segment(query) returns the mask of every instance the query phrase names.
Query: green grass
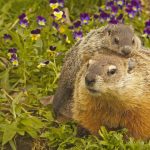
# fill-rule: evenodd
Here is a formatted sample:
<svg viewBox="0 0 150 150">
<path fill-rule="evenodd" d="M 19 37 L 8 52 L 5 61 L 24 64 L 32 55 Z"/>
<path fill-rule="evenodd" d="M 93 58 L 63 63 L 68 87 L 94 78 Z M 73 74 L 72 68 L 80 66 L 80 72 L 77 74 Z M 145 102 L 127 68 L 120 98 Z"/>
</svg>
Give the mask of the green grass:
<svg viewBox="0 0 150 150">
<path fill-rule="evenodd" d="M 53 95 L 57 87 L 57 82 L 65 53 L 75 42 L 75 41 L 72 35 L 73 31 L 67 28 L 69 25 L 60 21 L 55 21 L 58 23 L 62 30 L 57 30 L 52 27 L 53 18 L 49 15 L 54 11 L 50 8 L 48 0 L 6 0 L 8 1 L 1 0 L 0 3 L 0 145 L 1 149 L 17 149 L 19 139 L 25 138 L 33 149 L 56 149 L 63 150 L 70 149 L 75 150 L 88 149 L 86 150 L 113 149 L 129 149 L 142 150 L 150 149 L 150 143 L 141 141 L 135 141 L 132 137 L 128 140 L 124 140 L 123 136 L 125 131 L 112 132 L 107 132 L 103 126 L 100 132 L 101 140 L 91 135 L 91 136 L 79 138 L 77 135 L 77 128 L 75 123 L 60 124 L 55 121 L 51 107 L 51 105 L 47 105 L 45 99 L 48 96 Z M 95 1 L 87 0 L 86 2 L 83 0 L 79 1 L 75 0 L 66 0 L 65 5 L 69 10 L 70 17 L 71 21 L 78 20 L 81 12 L 88 12 L 92 18 L 93 14 L 98 13 L 99 6 L 104 7 L 104 1 L 97 0 Z M 150 43 L 148 38 L 142 36 L 146 20 L 148 19 L 148 15 L 144 11 L 142 12 L 139 24 L 139 17 L 135 17 L 133 20 L 129 19 L 125 13 L 125 22 L 133 25 L 144 44 L 150 47 Z M 39 26 L 35 18 L 40 15 L 47 19 L 46 25 L 41 28 L 40 37 L 36 40 L 32 40 L 31 35 L 32 30 L 39 28 Z M 84 35 L 92 29 L 105 25 L 97 21 L 91 19 L 88 24 L 81 27 Z M 8 48 L 17 48 L 18 66 L 13 65 L 8 56 Z M 24 12 L 27 15 L 29 23 L 28 28 L 22 28 L 19 23 L 18 16 Z M 6 34 L 10 34 L 13 40 L 4 40 L 3 35 Z M 56 50 L 52 51 L 48 50 L 50 46 L 56 46 Z M 41 66 L 44 61 L 49 61 L 49 63 L 42 67 Z"/>
</svg>

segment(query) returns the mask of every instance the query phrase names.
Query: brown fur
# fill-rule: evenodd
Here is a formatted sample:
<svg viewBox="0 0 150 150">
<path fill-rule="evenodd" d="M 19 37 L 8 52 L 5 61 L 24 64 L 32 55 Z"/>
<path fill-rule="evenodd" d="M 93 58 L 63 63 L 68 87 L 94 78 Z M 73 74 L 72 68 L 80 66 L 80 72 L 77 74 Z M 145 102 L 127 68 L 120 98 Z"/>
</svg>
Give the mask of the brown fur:
<svg viewBox="0 0 150 150">
<path fill-rule="evenodd" d="M 72 113 L 69 106 L 68 108 L 68 104 L 70 106 L 71 101 L 74 88 L 74 84 L 77 72 L 79 71 L 82 63 L 83 62 L 82 55 L 85 52 L 91 55 L 92 55 L 96 52 L 103 53 L 105 53 L 109 55 L 117 54 L 124 55 L 121 51 L 122 50 L 131 50 L 131 53 L 139 49 L 140 45 L 140 41 L 138 37 L 135 35 L 133 30 L 130 26 L 121 24 L 117 25 L 108 25 L 104 27 L 90 31 L 88 34 L 79 41 L 70 49 L 65 58 L 65 60 L 61 71 L 60 78 L 58 84 L 58 88 L 54 96 L 54 102 L 53 104 L 54 110 L 59 118 L 59 114 L 66 116 L 71 119 Z M 114 43 L 115 38 L 119 39 L 119 40 L 118 44 Z M 134 38 L 134 44 L 132 41 Z"/>
<path fill-rule="evenodd" d="M 149 84 L 150 78 L 150 60 L 147 56 L 137 53 L 133 58 L 136 64 L 134 69 L 129 71 L 129 64 L 127 59 L 121 58 L 117 56 L 98 55 L 98 56 L 91 58 L 93 62 L 88 69 L 87 67 L 87 63 L 82 67 L 77 75 L 75 84 L 74 97 L 74 101 L 72 110 L 73 112 L 73 118 L 86 128 L 90 130 L 91 133 L 97 135 L 99 129 L 101 125 L 105 126 L 110 129 L 111 128 L 127 128 L 129 132 L 129 135 L 134 137 L 138 139 L 150 139 L 150 82 Z M 96 82 L 96 84 L 91 88 L 100 89 L 100 93 L 94 94 L 90 92 L 85 84 L 85 77 L 87 73 L 92 73 L 90 69 L 96 66 L 97 64 L 100 72 L 95 73 L 98 75 Z M 117 66 L 118 70 L 117 74 L 112 79 L 104 73 L 108 64 L 112 64 Z M 100 77 L 101 79 L 102 82 L 100 82 Z"/>
</svg>

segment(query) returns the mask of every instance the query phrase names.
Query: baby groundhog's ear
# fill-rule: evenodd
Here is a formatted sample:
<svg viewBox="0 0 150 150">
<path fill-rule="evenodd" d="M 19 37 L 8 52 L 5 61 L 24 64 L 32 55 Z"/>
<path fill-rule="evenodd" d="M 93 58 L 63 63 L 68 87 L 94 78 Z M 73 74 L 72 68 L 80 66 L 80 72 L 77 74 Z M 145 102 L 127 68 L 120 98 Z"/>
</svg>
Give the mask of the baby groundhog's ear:
<svg viewBox="0 0 150 150">
<path fill-rule="evenodd" d="M 132 73 L 131 72 L 136 66 L 136 61 L 134 59 L 130 58 L 128 60 L 128 73 Z"/>
<path fill-rule="evenodd" d="M 115 25 L 113 24 L 108 24 L 107 26 L 103 27 L 103 34 L 104 36 L 109 35 L 107 36 L 111 35 L 114 29 Z"/>
<path fill-rule="evenodd" d="M 140 50 L 142 44 L 140 39 L 136 34 L 134 37 L 136 46 L 136 50 Z"/>
</svg>

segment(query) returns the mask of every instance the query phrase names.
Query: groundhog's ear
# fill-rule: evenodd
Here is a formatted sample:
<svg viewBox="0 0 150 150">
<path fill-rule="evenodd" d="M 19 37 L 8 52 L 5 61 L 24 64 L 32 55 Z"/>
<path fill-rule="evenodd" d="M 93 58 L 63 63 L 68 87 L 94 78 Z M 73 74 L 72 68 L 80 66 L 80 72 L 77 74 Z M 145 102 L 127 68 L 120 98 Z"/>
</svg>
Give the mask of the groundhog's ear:
<svg viewBox="0 0 150 150">
<path fill-rule="evenodd" d="M 139 50 L 140 49 L 142 44 L 140 38 L 136 35 L 135 34 L 134 38 L 136 42 L 136 48 Z"/>
<path fill-rule="evenodd" d="M 128 73 L 132 73 L 131 72 L 136 66 L 136 61 L 134 59 L 130 58 L 128 60 Z"/>
<path fill-rule="evenodd" d="M 104 34 L 107 35 L 111 35 L 115 28 L 115 25 L 114 24 L 110 24 L 106 26 L 104 30 Z"/>
<path fill-rule="evenodd" d="M 87 62 L 92 56 L 92 54 L 87 52 L 84 52 L 81 56 L 81 61 L 82 59 L 81 63 L 83 64 Z"/>
</svg>

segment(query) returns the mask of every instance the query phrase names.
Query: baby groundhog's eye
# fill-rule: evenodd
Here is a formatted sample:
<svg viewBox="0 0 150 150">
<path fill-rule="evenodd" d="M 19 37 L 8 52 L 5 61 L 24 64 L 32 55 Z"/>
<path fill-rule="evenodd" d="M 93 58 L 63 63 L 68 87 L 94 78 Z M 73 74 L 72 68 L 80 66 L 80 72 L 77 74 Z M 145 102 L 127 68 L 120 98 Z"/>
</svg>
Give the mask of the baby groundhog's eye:
<svg viewBox="0 0 150 150">
<path fill-rule="evenodd" d="M 115 44 L 119 44 L 119 39 L 120 38 L 116 37 L 114 39 Z"/>
<path fill-rule="evenodd" d="M 108 33 L 108 35 L 111 35 L 111 30 L 109 28 Z"/>
<path fill-rule="evenodd" d="M 110 75 L 114 75 L 117 71 L 117 67 L 113 65 L 110 65 L 108 69 L 107 73 L 110 77 Z"/>
</svg>

